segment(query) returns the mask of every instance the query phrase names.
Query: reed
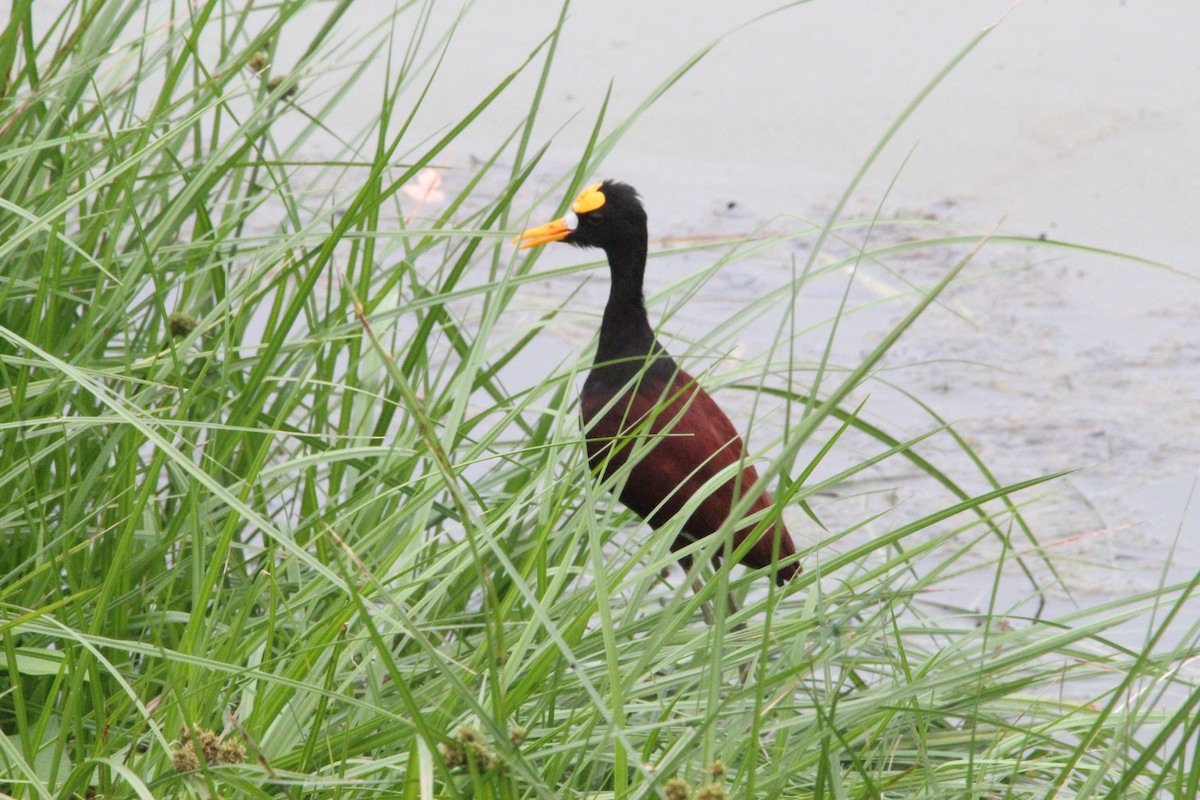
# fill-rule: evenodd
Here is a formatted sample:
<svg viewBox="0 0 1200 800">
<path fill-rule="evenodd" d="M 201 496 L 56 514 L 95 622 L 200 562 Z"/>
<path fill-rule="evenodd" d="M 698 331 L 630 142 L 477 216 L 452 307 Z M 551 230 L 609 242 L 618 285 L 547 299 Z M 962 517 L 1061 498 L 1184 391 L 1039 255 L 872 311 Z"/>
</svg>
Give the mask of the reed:
<svg viewBox="0 0 1200 800">
<path fill-rule="evenodd" d="M 533 128 L 563 17 L 518 71 L 479 88 L 475 108 L 435 139 L 412 141 L 408 132 L 447 50 L 446 37 L 428 27 L 429 3 L 397 4 L 373 41 L 349 43 L 340 31 L 355 3 L 193 4 L 68 0 L 51 25 L 35 25 L 33 0 L 14 0 L 0 44 L 0 793 L 17 797 L 648 797 L 693 790 L 696 797 L 1195 797 L 1197 627 L 1182 611 L 1194 601 L 1195 581 L 1051 619 L 1036 616 L 1036 599 L 1055 567 L 1021 514 L 1030 489 L 1053 475 L 1004 484 L 931 408 L 925 434 L 896 436 L 864 416 L 852 392 L 872 382 L 886 352 L 959 270 L 893 301 L 907 313 L 859 364 L 795 347 L 800 332 L 828 334 L 858 309 L 846 304 L 833 319 L 797 321 L 787 311 L 815 278 L 914 248 L 951 251 L 965 265 L 980 246 L 1041 245 L 1014 236 L 942 235 L 911 222 L 912 240 L 870 243 L 876 219 L 846 219 L 842 203 L 822 222 L 794 224 L 777 237 L 808 241 L 812 258 L 787 285 L 723 322 L 681 356 L 691 366 L 726 350 L 754 315 L 779 314 L 778 334 L 723 381 L 722 392 L 781 404 L 788 423 L 762 440 L 763 474 L 802 532 L 805 572 L 782 591 L 726 567 L 695 597 L 673 565 L 668 535 L 652 537 L 587 474 L 573 397 L 587 350 L 518 384 L 510 365 L 538 353 L 543 330 L 572 302 L 567 293 L 534 315 L 514 313 L 530 282 L 572 276 L 596 265 L 547 270 L 506 243 L 528 217 L 572 196 L 641 113 L 705 54 L 679 65 L 627 120 L 596 114 L 593 137 L 566 169 L 544 164 Z M 820 498 L 884 462 L 904 460 L 944 489 L 943 506 L 917 518 L 891 513 L 824 530 Z M 495 136 L 495 150 L 436 188 L 428 171 L 498 100 L 529 106 L 521 126 Z M 709 265 L 650 299 L 659 311 L 765 243 L 761 237 L 699 244 Z M 948 610 L 927 601 L 948 573 L 970 568 L 991 591 L 986 609 Z M 271 65 L 300 13 L 324 16 L 286 75 Z M 349 107 L 362 130 L 316 160 L 306 154 Z M 387 70 L 387 91 L 366 108 L 354 82 L 366 69 Z M 967 466 L 936 463 L 921 450 L 929 436 L 956 442 Z M 698 608 L 732 591 L 743 610 L 705 627 Z M 1000 600 L 1011 562 L 1034 580 L 1016 608 Z M 1109 632 L 1133 620 L 1150 626 L 1139 649 L 1120 644 Z M 850 435 L 872 448 L 848 463 L 827 460 Z M 982 567 L 965 558 L 985 538 L 1004 543 Z M 309 90 L 331 68 L 344 77 L 333 91 Z M 523 71 L 537 76 L 533 92 L 513 88 Z"/>
</svg>

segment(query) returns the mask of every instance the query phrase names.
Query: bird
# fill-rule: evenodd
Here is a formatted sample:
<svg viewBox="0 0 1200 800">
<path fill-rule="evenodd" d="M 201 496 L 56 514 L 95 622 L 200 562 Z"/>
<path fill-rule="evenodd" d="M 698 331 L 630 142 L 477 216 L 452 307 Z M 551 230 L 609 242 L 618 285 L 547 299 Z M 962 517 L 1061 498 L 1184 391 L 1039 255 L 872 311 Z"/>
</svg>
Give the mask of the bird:
<svg viewBox="0 0 1200 800">
<path fill-rule="evenodd" d="M 580 403 L 589 467 L 607 480 L 638 455 L 619 491 L 619 500 L 656 530 L 669 522 L 708 481 L 732 465 L 740 465 L 693 510 L 670 547 L 673 553 L 720 530 L 740 496 L 755 495 L 746 516 L 770 508 L 773 501 L 760 482 L 756 469 L 747 461 L 744 443 L 730 419 L 693 377 L 683 370 L 659 343 L 650 324 L 642 290 L 648 254 L 648 217 L 638 192 L 627 184 L 609 179 L 584 188 L 563 218 L 526 230 L 512 240 L 521 250 L 559 242 L 583 248 L 599 248 L 605 252 L 611 276 L 610 292 L 602 318 L 594 362 L 583 384 Z M 780 518 L 741 556 L 741 564 L 756 569 L 770 568 L 780 587 L 802 570 L 794 558 L 797 550 L 786 526 Z M 756 523 L 743 523 L 732 533 L 735 551 L 756 531 Z M 677 558 L 685 572 L 690 572 L 692 557 L 686 553 Z M 713 556 L 714 567 L 720 566 L 720 552 Z"/>
</svg>

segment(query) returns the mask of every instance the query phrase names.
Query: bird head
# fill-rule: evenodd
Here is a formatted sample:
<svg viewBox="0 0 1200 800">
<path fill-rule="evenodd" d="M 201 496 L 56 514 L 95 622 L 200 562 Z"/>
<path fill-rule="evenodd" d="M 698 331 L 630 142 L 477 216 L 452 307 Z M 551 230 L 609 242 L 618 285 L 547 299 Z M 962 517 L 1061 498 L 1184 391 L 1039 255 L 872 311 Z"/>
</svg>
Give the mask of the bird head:
<svg viewBox="0 0 1200 800">
<path fill-rule="evenodd" d="M 637 192 L 629 185 L 609 180 L 585 188 L 573 203 L 565 216 L 544 225 L 527 230 L 513 240 L 513 244 L 520 243 L 520 249 L 526 249 L 557 241 L 581 247 L 597 247 L 607 251 L 633 245 L 644 249 L 647 235 L 647 217 Z"/>
</svg>

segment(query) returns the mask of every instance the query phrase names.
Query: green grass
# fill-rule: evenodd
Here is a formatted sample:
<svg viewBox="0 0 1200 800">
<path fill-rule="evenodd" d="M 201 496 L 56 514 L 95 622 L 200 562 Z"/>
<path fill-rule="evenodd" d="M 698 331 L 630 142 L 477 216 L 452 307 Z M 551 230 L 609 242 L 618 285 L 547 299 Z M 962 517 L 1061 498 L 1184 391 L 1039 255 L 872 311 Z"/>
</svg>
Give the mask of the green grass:
<svg viewBox="0 0 1200 800">
<path fill-rule="evenodd" d="M 916 242 L 873 237 L 874 220 L 845 220 L 843 211 L 874 153 L 828 219 L 784 234 L 813 244 L 793 283 L 716 329 L 705 346 L 719 353 L 750 314 L 786 309 L 813 279 L 918 248 L 962 256 L 937 284 L 913 289 L 903 320 L 857 365 L 795 348 L 803 323 L 784 314 L 776 338 L 725 388 L 785 403 L 789 422 L 763 466 L 804 545 L 805 573 L 783 592 L 740 569 L 712 574 L 699 598 L 670 564 L 669 531 L 653 538 L 587 474 L 573 398 L 586 351 L 521 390 L 508 386 L 506 364 L 538 349 L 542 329 L 572 298 L 517 328 L 506 315 L 523 285 L 591 267 L 548 272 L 506 244 L 530 213 L 531 175 L 547 145 L 531 135 L 559 31 L 554 27 L 522 69 L 539 78 L 532 96 L 515 91 L 511 75 L 479 88 L 476 109 L 433 141 L 410 141 L 407 132 L 446 50 L 426 25 L 428 4 L 404 4 L 355 50 L 338 33 L 351 2 L 174 5 L 175 26 L 161 25 L 169 4 L 73 2 L 51 28 L 32 28 L 32 0 L 14 0 L 0 47 L 0 793 L 17 797 L 661 797 L 670 778 L 709 784 L 714 761 L 727 769 L 716 781 L 730 797 L 910 798 L 1195 797 L 1200 694 L 1186 668 L 1198 651 L 1193 581 L 1050 620 L 999 605 L 1010 564 L 1053 581 L 1054 567 L 1021 515 L 1022 494 L 1048 475 L 1005 486 L 931 408 L 928 433 L 906 441 L 868 421 L 847 398 L 872 380 L 886 351 L 982 245 L 1069 246 L 1004 236 L 941 236 L 910 224 Z M 830 531 L 805 520 L 817 498 L 888 459 L 904 459 L 945 488 L 945 508 L 917 520 L 890 513 Z M 496 137 L 494 152 L 460 175 L 445 203 L 418 214 L 400 189 L 440 158 L 492 102 L 528 104 L 527 122 Z M 703 55 L 673 71 L 628 120 L 596 119 L 590 144 L 534 201 L 565 202 L 644 111 Z M 388 70 L 387 90 L 356 136 L 322 162 L 306 161 L 304 144 L 325 135 L 364 69 Z M 993 599 L 982 613 L 950 612 L 923 601 L 980 540 L 1006 543 L 978 577 Z M 289 74 L 259 73 L 301 11 L 328 18 Z M 710 246 L 711 266 L 669 290 L 685 297 L 717 269 L 766 243 L 746 240 Z M 967 467 L 948 468 L 921 454 L 927 435 L 957 443 Z M 845 469 L 826 464 L 848 435 L 873 444 L 874 453 Z M 309 97 L 305 86 L 332 62 L 345 65 L 339 90 Z M 1128 620 L 1150 621 L 1141 648 L 1123 646 L 1109 632 Z M 812 326 L 830 341 L 855 308 Z M 201 748 L 199 729 L 217 732 L 229 749 Z M 844 259 L 827 255 L 834 240 L 859 247 Z M 743 600 L 736 619 L 724 610 L 727 589 Z M 700 621 L 703 601 L 718 610 L 714 628 Z M 467 299 L 476 303 L 469 324 L 455 313 Z M 899 126 L 945 73 L 909 104 Z"/>
</svg>

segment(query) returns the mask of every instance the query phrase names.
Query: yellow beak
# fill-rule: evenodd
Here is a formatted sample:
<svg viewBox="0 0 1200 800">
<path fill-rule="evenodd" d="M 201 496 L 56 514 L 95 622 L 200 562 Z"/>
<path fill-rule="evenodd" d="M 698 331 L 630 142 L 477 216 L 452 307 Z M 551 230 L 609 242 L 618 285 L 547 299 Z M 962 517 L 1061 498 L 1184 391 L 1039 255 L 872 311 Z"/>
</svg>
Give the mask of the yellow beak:
<svg viewBox="0 0 1200 800">
<path fill-rule="evenodd" d="M 513 244 L 521 243 L 519 249 L 527 249 L 566 238 L 572 231 L 564 218 L 555 220 L 544 225 L 526 230 L 512 240 Z"/>
</svg>

